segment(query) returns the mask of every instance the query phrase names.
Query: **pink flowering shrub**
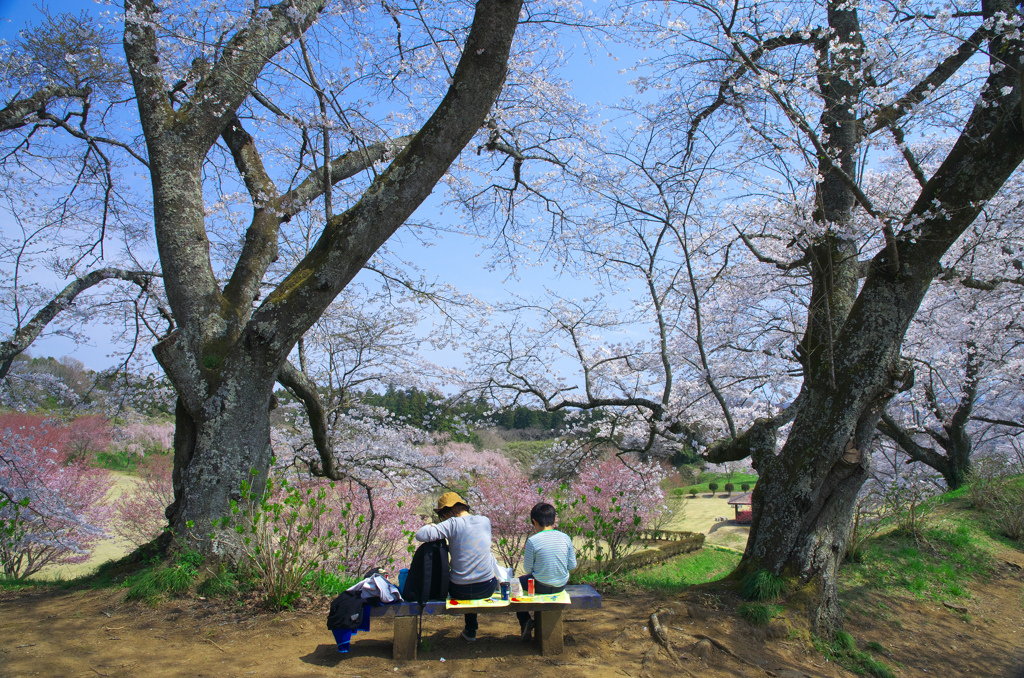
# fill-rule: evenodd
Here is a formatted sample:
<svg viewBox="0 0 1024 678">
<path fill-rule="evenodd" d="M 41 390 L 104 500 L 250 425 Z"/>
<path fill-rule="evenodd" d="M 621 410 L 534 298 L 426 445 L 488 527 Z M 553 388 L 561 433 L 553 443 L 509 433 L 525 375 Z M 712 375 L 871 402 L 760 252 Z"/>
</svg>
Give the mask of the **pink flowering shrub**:
<svg viewBox="0 0 1024 678">
<path fill-rule="evenodd" d="M 517 567 L 523 555 L 527 538 L 533 533 L 529 510 L 540 500 L 543 490 L 541 484 L 530 480 L 527 474 L 517 464 L 498 454 L 499 458 L 492 460 L 489 466 L 489 472 L 476 478 L 471 489 L 471 501 L 475 501 L 474 510 L 479 514 L 487 516 L 491 522 L 494 545 L 504 565 L 511 568 Z"/>
<path fill-rule="evenodd" d="M 20 579 L 28 577 L 49 565 L 81 563 L 88 559 L 90 548 L 105 535 L 103 528 L 109 520 L 109 511 L 103 502 L 110 482 L 107 470 L 91 467 L 76 453 L 76 429 L 38 415 L 12 413 L 0 416 L 0 510 L 0 565 L 5 576 Z"/>
<path fill-rule="evenodd" d="M 153 466 L 146 470 L 139 483 L 119 496 L 112 504 L 111 532 L 139 548 L 157 537 L 168 524 L 164 511 L 174 500 L 170 466 Z"/>
<path fill-rule="evenodd" d="M 133 422 L 119 428 L 116 444 L 117 447 L 142 455 L 149 451 L 164 452 L 173 449 L 174 424 L 172 422 L 152 423 Z"/>
<path fill-rule="evenodd" d="M 658 464 L 613 456 L 605 460 L 588 463 L 571 483 L 563 484 L 555 494 L 555 504 L 562 530 L 579 541 L 578 554 L 581 559 L 602 562 L 613 561 L 622 556 L 638 542 L 640 533 L 662 510 L 664 493 L 659 487 L 665 473 Z"/>
<path fill-rule="evenodd" d="M 342 571 L 351 576 L 359 576 L 375 566 L 392 573 L 407 565 L 411 559 L 409 551 L 411 533 L 420 525 L 415 513 L 416 498 L 389 486 L 372 487 L 373 512 L 371 521 L 370 502 L 365 489 L 353 480 L 333 483 L 326 500 L 328 511 L 323 514 L 314 529 L 323 534 L 333 531 L 333 539 L 339 543 L 326 560 L 329 569 Z"/>
</svg>

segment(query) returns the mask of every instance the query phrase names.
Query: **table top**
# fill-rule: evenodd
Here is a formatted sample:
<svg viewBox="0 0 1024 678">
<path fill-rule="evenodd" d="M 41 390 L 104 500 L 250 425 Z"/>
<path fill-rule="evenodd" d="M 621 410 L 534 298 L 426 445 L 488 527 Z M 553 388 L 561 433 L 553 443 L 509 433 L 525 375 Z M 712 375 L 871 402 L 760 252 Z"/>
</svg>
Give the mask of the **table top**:
<svg viewBox="0 0 1024 678">
<path fill-rule="evenodd" d="M 534 603 L 511 603 L 507 606 L 497 607 L 469 608 L 473 613 L 481 614 L 498 613 L 520 611 L 532 611 L 551 608 L 576 609 L 592 609 L 601 607 L 601 596 L 591 585 L 568 585 L 565 589 L 570 595 L 570 604 Z M 411 616 L 420 614 L 420 605 L 414 602 L 399 602 L 368 608 L 371 617 L 395 616 Z M 428 601 L 423 605 L 423 614 L 458 614 L 462 613 L 446 609 L 445 601 Z"/>
</svg>

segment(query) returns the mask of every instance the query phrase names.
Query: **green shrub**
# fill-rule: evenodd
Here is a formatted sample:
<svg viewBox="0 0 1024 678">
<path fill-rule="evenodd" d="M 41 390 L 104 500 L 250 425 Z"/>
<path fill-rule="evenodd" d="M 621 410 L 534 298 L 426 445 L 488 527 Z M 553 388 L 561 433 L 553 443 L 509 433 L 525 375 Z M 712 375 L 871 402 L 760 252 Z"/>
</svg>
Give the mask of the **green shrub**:
<svg viewBox="0 0 1024 678">
<path fill-rule="evenodd" d="M 773 618 L 782 612 L 783 608 L 778 605 L 767 605 L 759 603 L 741 603 L 737 609 L 737 613 L 751 624 L 755 626 L 767 626 Z"/>
<path fill-rule="evenodd" d="M 197 588 L 197 593 L 202 596 L 213 597 L 224 597 L 233 595 L 238 592 L 237 574 L 223 566 L 221 567 L 215 575 L 203 581 Z"/>
<path fill-rule="evenodd" d="M 726 492 L 731 494 L 734 491 L 735 487 L 733 483 L 726 483 L 724 487 L 724 489 Z"/>
<path fill-rule="evenodd" d="M 1009 474 L 1009 470 L 1004 460 L 990 457 L 976 460 L 967 485 L 967 495 L 973 507 L 984 510 L 989 508 L 997 502 Z"/>
<path fill-rule="evenodd" d="M 1015 541 L 1021 541 L 1024 537 L 1024 491 L 1019 489 L 1011 490 L 1007 488 L 1002 495 L 992 503 L 992 510 L 997 522 L 1000 526 L 1004 535 Z"/>
<path fill-rule="evenodd" d="M 867 653 L 856 649 L 856 641 L 850 634 L 843 631 L 838 631 L 831 642 L 827 642 L 817 637 L 812 637 L 814 647 L 827 658 L 858 674 L 868 673 L 878 678 L 895 678 L 890 669 L 882 662 L 871 656 Z M 875 642 L 875 646 L 882 647 Z"/>
<path fill-rule="evenodd" d="M 775 600 L 782 595 L 784 588 L 784 579 L 766 570 L 760 569 L 746 575 L 741 582 L 740 590 L 741 594 L 746 600 L 755 601 Z"/>
<path fill-rule="evenodd" d="M 172 564 L 166 565 L 158 564 L 153 568 L 143 570 L 125 580 L 125 586 L 129 589 L 125 600 L 142 600 L 153 604 L 166 594 L 182 594 L 187 592 L 196 580 L 199 568 L 203 561 L 202 555 L 195 551 L 184 551 L 177 555 Z"/>
<path fill-rule="evenodd" d="M 717 491 L 720 485 L 716 482 L 710 482 L 708 485 L 710 491 L 713 493 Z"/>
<path fill-rule="evenodd" d="M 751 487 L 750 483 L 745 482 L 741 484 L 741 489 L 744 493 L 745 492 L 749 491 Z"/>
<path fill-rule="evenodd" d="M 246 555 L 260 585 L 267 603 L 278 609 L 289 607 L 297 600 L 308 580 L 339 546 L 338 535 L 333 528 L 317 529 L 326 523 L 332 510 L 326 502 L 327 489 L 323 484 L 294 482 L 269 476 L 261 494 L 245 481 L 240 489 L 241 501 L 232 501 L 231 516 L 219 521 L 221 528 L 233 527 L 238 537 L 238 545 Z"/>
<path fill-rule="evenodd" d="M 698 488 L 696 487 L 691 487 L 686 491 L 690 494 L 691 498 L 696 496 L 698 492 Z"/>
</svg>

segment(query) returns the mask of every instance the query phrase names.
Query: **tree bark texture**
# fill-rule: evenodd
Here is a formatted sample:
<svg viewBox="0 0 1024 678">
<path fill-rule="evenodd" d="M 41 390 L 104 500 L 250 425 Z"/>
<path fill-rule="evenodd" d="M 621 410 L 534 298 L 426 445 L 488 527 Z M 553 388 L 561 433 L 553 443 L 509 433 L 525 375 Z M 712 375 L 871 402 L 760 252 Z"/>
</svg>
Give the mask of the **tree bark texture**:
<svg viewBox="0 0 1024 678">
<path fill-rule="evenodd" d="M 269 417 L 274 385 L 296 342 L 374 254 L 422 202 L 483 123 L 504 82 L 511 45 L 522 4 L 520 0 L 479 0 L 464 50 L 447 93 L 421 130 L 411 137 L 373 144 L 333 160 L 329 171 L 321 167 L 291 192 L 282 196 L 265 173 L 254 139 L 243 130 L 236 114 L 266 63 L 316 21 L 327 0 L 290 0 L 269 6 L 228 40 L 216 61 L 194 70 L 202 74 L 192 95 L 174 107 L 158 65 L 158 42 L 152 25 L 159 12 L 154 0 L 126 0 L 125 46 L 150 159 L 156 235 L 167 297 L 178 328 L 153 350 L 178 393 L 174 480 L 175 502 L 167 511 L 173 529 L 203 550 L 229 553 L 228 534 L 217 536 L 210 528 L 227 513 L 244 480 L 262 488 L 271 458 Z M 204 218 L 202 162 L 218 137 L 223 137 L 253 199 L 254 214 L 239 261 L 223 290 L 214 272 Z M 261 280 L 276 255 L 279 225 L 324 193 L 327 181 L 340 181 L 365 168 L 391 150 L 401 151 L 353 206 L 330 219 L 308 256 L 253 310 Z"/>
</svg>

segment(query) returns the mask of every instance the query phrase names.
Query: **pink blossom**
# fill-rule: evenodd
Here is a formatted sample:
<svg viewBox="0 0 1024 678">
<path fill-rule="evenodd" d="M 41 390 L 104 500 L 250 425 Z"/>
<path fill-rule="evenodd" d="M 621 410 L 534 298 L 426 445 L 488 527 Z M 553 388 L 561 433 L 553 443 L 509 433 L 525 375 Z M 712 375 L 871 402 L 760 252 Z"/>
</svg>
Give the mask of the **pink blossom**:
<svg viewBox="0 0 1024 678">
<path fill-rule="evenodd" d="M 153 466 L 143 476 L 142 481 L 124 493 L 113 502 L 112 533 L 136 546 L 142 546 L 157 537 L 168 523 L 164 511 L 174 500 L 171 478 L 171 470 L 169 466 Z"/>
<path fill-rule="evenodd" d="M 3 416 L 3 420 L 17 428 L 6 426 L 0 436 L 0 497 L 0 525 L 15 526 L 15 530 L 0 530 L 0 557 L 4 574 L 15 579 L 28 577 L 48 565 L 81 563 L 88 559 L 90 548 L 105 535 L 103 529 L 109 519 L 109 510 L 103 502 L 109 485 L 109 471 L 90 466 L 73 454 L 74 430 L 36 415 L 35 423 L 28 419 L 34 415 Z"/>
</svg>

